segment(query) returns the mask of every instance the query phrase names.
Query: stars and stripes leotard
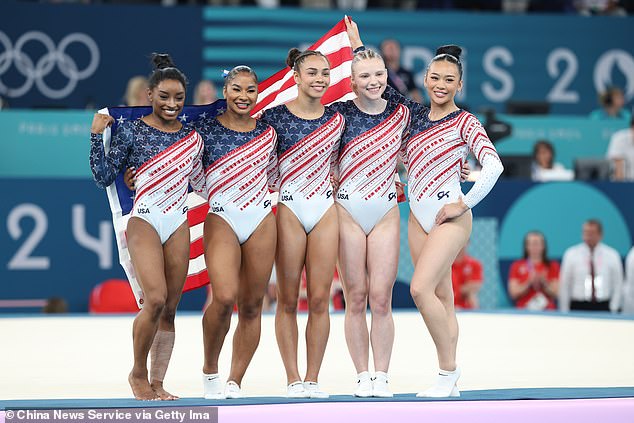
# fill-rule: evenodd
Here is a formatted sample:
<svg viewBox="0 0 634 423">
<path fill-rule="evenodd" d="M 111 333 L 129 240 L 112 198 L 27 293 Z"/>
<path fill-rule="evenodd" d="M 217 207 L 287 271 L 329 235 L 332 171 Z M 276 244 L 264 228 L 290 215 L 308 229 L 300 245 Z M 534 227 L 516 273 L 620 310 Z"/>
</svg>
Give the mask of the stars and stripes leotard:
<svg viewBox="0 0 634 423">
<path fill-rule="evenodd" d="M 278 134 L 278 145 L 277 150 L 279 174 L 279 201 L 291 210 L 303 226 L 306 233 L 310 232 L 334 203 L 333 194 L 330 178 L 336 164 L 340 138 L 345 125 L 344 117 L 328 106 L 320 118 L 310 120 L 301 118 L 291 113 L 284 104 L 265 111 L 261 119 L 273 127 Z"/>
<path fill-rule="evenodd" d="M 406 133 L 410 123 L 410 110 L 400 103 L 389 102 L 383 112 L 375 115 L 364 113 L 351 101 L 332 104 L 346 118 L 346 127 L 342 136 L 338 164 L 339 186 L 335 200 L 346 209 L 367 235 L 389 210 L 397 205 L 397 197 L 394 180 L 398 157 L 404 146 L 403 137 Z"/>
<path fill-rule="evenodd" d="M 410 208 L 419 223 L 427 233 L 433 228 L 436 216 L 444 204 L 457 201 L 459 197 L 464 197 L 463 201 L 470 209 L 478 204 L 492 189 L 503 170 L 502 164 L 496 150 L 478 119 L 470 113 L 460 109 L 451 113 L 438 121 L 432 121 L 429 117 L 430 109 L 403 97 L 393 89 L 388 88 L 385 95 L 389 99 L 402 102 L 412 109 L 412 122 L 409 139 L 406 144 L 405 164 L 408 169 L 408 189 Z M 483 167 L 476 182 L 467 194 L 463 195 L 460 185 L 460 170 L 470 150 Z"/>
<path fill-rule="evenodd" d="M 187 218 L 187 210 L 186 201 L 189 183 L 197 190 L 204 189 L 204 178 L 201 159 L 203 147 L 201 136 L 190 126 L 184 126 L 176 132 L 165 132 L 150 126 L 139 119 L 122 123 L 112 138 L 110 149 L 106 155 L 100 134 L 91 134 L 90 163 L 94 178 L 98 186 L 105 187 L 112 184 L 120 171 L 131 166 L 136 167 L 136 191 L 131 216 L 140 218 L 148 222 L 157 232 L 163 244 Z"/>
<path fill-rule="evenodd" d="M 247 241 L 262 221 L 271 211 L 271 201 L 268 188 L 270 179 L 276 174 L 276 146 L 277 136 L 272 127 L 261 121 L 256 121 L 256 129 L 246 132 L 238 132 L 225 127 L 217 120 L 217 118 L 200 120 L 196 125 L 204 141 L 203 165 L 205 170 L 206 186 L 210 213 L 214 213 L 222 218 L 230 225 L 241 244 Z"/>
</svg>

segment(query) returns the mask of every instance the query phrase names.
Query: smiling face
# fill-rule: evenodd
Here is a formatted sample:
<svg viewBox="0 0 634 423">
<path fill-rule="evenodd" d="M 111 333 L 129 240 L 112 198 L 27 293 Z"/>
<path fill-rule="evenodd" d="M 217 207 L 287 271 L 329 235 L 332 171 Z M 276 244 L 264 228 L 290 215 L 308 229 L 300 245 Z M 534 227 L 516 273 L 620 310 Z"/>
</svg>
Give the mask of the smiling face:
<svg viewBox="0 0 634 423">
<path fill-rule="evenodd" d="M 255 107 L 258 94 L 257 83 L 253 75 L 246 72 L 240 72 L 225 85 L 223 91 L 224 96 L 227 102 L 227 112 L 239 115 L 250 115 L 251 110 Z"/>
<path fill-rule="evenodd" d="M 176 120 L 184 105 L 185 99 L 185 88 L 180 81 L 173 79 L 166 79 L 159 82 L 153 89 L 149 90 L 150 99 L 154 114 L 162 120 L 168 122 L 172 122 Z"/>
<path fill-rule="evenodd" d="M 376 100 L 380 99 L 385 90 L 387 83 L 387 72 L 383 60 L 379 58 L 371 58 L 369 59 L 361 60 L 353 63 L 352 70 L 352 76 L 351 80 L 353 89 L 358 96 L 363 97 L 369 100 Z"/>
<path fill-rule="evenodd" d="M 428 93 L 429 98 L 433 104 L 440 105 L 454 104 L 454 98 L 456 94 L 462 87 L 462 82 L 458 68 L 455 64 L 442 60 L 437 60 L 431 64 L 425 76 L 424 85 Z"/>
<path fill-rule="evenodd" d="M 323 57 L 319 55 L 312 55 L 305 58 L 299 66 L 299 70 L 294 72 L 294 80 L 298 86 L 299 94 L 307 96 L 311 98 L 322 98 L 330 84 L 330 67 L 327 60 Z"/>
</svg>

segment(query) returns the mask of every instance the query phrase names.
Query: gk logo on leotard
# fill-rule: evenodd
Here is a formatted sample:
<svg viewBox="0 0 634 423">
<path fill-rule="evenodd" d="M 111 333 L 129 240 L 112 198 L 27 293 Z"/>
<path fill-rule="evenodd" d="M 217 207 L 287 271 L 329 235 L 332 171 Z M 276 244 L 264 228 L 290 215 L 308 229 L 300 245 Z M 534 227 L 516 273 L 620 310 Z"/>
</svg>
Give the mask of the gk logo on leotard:
<svg viewBox="0 0 634 423">
<path fill-rule="evenodd" d="M 264 208 L 267 208 L 271 206 L 271 201 L 269 200 L 265 200 L 264 204 Z"/>
<path fill-rule="evenodd" d="M 332 196 L 332 190 L 328 190 L 326 194 L 326 197 L 329 198 Z"/>
<path fill-rule="evenodd" d="M 450 191 L 441 191 L 437 193 L 438 200 L 442 200 L 444 197 L 449 198 Z"/>
<path fill-rule="evenodd" d="M 183 214 L 187 213 L 188 209 L 188 206 L 185 206 L 182 211 L 182 215 Z"/>
<path fill-rule="evenodd" d="M 392 193 L 394 192 L 390 193 L 389 192 L 388 198 L 388 202 L 391 201 L 397 197 L 396 193 Z"/>
</svg>

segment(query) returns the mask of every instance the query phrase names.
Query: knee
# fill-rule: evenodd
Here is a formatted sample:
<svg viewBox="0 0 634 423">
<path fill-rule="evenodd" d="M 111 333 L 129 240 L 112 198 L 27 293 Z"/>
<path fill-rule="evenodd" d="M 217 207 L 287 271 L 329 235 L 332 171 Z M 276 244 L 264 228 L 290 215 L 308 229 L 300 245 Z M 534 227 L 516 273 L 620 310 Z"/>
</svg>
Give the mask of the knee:
<svg viewBox="0 0 634 423">
<path fill-rule="evenodd" d="M 371 293 L 369 301 L 371 310 L 373 315 L 385 316 L 390 313 L 391 309 L 391 293 Z"/>
<path fill-rule="evenodd" d="M 235 296 L 231 295 L 220 295 L 214 294 L 212 302 L 212 306 L 215 310 L 217 315 L 219 315 L 223 318 L 229 318 L 233 310 L 234 306 L 236 302 Z"/>
<path fill-rule="evenodd" d="M 367 304 L 367 294 L 364 292 L 355 292 L 349 291 L 345 297 L 347 311 L 353 314 L 358 314 L 365 313 Z"/>
<path fill-rule="evenodd" d="M 320 295 L 318 296 L 316 295 L 309 299 L 309 313 L 320 314 L 327 313 L 329 308 L 329 295 Z"/>
<path fill-rule="evenodd" d="M 144 296 L 144 300 L 143 307 L 144 311 L 150 314 L 153 320 L 158 320 L 162 314 L 165 308 L 166 304 L 166 294 L 162 293 L 150 293 Z"/>
<path fill-rule="evenodd" d="M 422 303 L 426 301 L 433 292 L 426 288 L 424 284 L 411 284 L 410 287 L 410 293 L 416 304 Z"/>
<path fill-rule="evenodd" d="M 238 306 L 238 312 L 240 320 L 254 320 L 260 318 L 262 311 L 262 302 L 260 301 L 259 303 L 251 304 L 242 304 Z"/>
<path fill-rule="evenodd" d="M 176 306 L 166 305 L 165 306 L 162 311 L 161 318 L 163 320 L 167 323 L 171 325 L 174 324 L 176 311 Z"/>
</svg>

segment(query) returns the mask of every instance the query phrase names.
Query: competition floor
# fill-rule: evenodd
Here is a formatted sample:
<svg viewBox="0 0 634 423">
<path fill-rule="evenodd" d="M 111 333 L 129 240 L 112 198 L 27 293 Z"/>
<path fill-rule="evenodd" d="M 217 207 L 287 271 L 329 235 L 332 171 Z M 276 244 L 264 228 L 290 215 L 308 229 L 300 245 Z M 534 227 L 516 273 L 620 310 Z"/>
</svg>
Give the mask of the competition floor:
<svg viewBox="0 0 634 423">
<path fill-rule="evenodd" d="M 588 422 L 634 422 L 634 318 L 582 314 L 574 315 L 511 313 L 459 313 L 460 337 L 458 354 L 462 372 L 459 386 L 463 394 L 459 399 L 425 400 L 416 398 L 414 394 L 433 382 L 436 368 L 435 350 L 420 316 L 414 312 L 395 312 L 396 337 L 390 371 L 390 385 L 396 396 L 393 400 L 356 399 L 351 396 L 355 381 L 355 372 L 348 354 L 343 333 L 343 314 L 332 314 L 330 339 L 320 376 L 320 386 L 332 395 L 327 401 L 285 399 L 285 378 L 274 335 L 274 315 L 264 315 L 260 346 L 243 381 L 243 391 L 247 398 L 240 400 L 208 401 L 202 400 L 200 373 L 202 358 L 201 314 L 180 314 L 177 318 L 176 345 L 166 380 L 166 388 L 184 399 L 172 402 L 139 402 L 131 399 L 126 379 L 131 363 L 131 326 L 133 318 L 129 316 L 0 316 L 1 351 L 0 372 L 0 413 L 0 423 L 38 419 L 16 419 L 13 410 L 96 409 L 162 408 L 206 410 L 217 415 L 220 422 L 347 422 L 424 421 L 439 417 L 444 422 L 547 422 L 551 421 Z M 229 337 L 221 356 L 221 376 L 226 377 L 229 366 L 231 342 Z M 305 367 L 304 343 L 300 335 L 300 369 Z M 300 334 L 306 323 L 306 316 L 299 316 Z"/>
</svg>

